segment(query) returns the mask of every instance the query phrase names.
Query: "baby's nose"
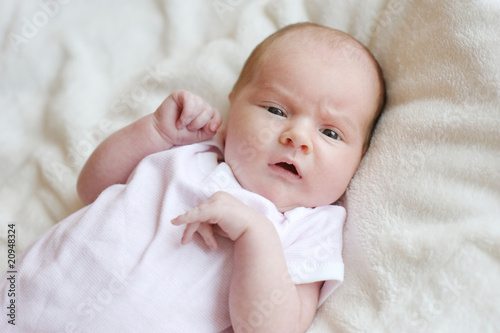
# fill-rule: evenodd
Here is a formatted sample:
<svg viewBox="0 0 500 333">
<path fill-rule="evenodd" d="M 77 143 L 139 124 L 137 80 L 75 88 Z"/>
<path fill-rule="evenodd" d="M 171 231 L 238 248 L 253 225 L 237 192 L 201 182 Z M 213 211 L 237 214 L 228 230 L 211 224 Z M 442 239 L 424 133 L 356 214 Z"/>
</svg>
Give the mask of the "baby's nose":
<svg viewBox="0 0 500 333">
<path fill-rule="evenodd" d="M 287 130 L 282 133 L 279 139 L 280 143 L 284 145 L 288 145 L 292 146 L 295 150 L 301 150 L 305 154 L 309 154 L 313 151 L 313 146 L 311 140 L 309 136 L 304 129 L 301 129 L 297 127 L 294 127 Z"/>
</svg>

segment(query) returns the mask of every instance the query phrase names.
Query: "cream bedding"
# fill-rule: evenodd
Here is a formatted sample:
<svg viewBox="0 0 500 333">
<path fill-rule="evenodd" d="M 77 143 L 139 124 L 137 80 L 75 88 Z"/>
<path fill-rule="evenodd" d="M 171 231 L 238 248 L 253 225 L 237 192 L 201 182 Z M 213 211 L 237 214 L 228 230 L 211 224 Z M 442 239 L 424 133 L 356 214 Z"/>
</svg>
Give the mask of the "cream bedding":
<svg viewBox="0 0 500 333">
<path fill-rule="evenodd" d="M 82 206 L 75 192 L 76 177 L 89 154 L 111 132 L 154 110 L 173 89 L 190 89 L 227 113 L 227 96 L 246 57 L 257 43 L 281 26 L 300 21 L 312 21 L 350 32 L 373 51 L 385 71 L 389 100 L 367 154 L 344 199 L 348 212 L 344 238 L 345 281 L 320 309 L 309 332 L 495 332 L 500 331 L 500 3 L 495 0 L 392 1 L 276 0 L 248 1 L 239 0 L 99 1 L 59 0 L 21 1 L 8 0 L 0 2 L 0 269 L 7 269 L 7 225 L 15 223 L 17 256 L 39 235 Z"/>
</svg>

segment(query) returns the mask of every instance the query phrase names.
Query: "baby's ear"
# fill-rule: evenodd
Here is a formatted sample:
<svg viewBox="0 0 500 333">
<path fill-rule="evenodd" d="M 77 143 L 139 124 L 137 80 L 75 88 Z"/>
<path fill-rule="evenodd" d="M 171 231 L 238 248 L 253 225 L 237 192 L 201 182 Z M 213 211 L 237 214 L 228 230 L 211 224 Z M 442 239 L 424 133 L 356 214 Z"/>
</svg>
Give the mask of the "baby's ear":
<svg viewBox="0 0 500 333">
<path fill-rule="evenodd" d="M 229 103 L 230 102 L 231 102 L 233 94 L 231 91 L 228 96 Z"/>
</svg>

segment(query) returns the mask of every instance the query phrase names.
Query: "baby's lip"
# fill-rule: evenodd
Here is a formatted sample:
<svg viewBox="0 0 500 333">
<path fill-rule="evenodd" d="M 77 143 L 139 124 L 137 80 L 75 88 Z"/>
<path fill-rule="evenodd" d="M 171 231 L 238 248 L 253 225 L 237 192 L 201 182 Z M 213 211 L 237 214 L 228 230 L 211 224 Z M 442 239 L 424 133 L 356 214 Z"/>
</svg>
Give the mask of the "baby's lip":
<svg viewBox="0 0 500 333">
<path fill-rule="evenodd" d="M 302 173 L 297 163 L 294 161 L 290 159 L 285 158 L 271 164 L 275 166 L 283 169 L 300 178 L 302 178 Z"/>
</svg>

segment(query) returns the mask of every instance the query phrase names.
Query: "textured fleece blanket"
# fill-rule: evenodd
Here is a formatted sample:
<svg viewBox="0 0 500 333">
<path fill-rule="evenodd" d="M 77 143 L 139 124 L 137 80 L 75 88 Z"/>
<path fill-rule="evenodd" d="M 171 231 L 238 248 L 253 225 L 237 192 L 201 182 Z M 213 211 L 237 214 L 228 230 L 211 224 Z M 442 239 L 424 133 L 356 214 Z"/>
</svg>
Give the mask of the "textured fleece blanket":
<svg viewBox="0 0 500 333">
<path fill-rule="evenodd" d="M 107 1 L 55 0 L 25 1 L 5 0 L 0 6 L 0 269 L 8 269 L 9 260 L 58 221 L 82 207 L 75 190 L 76 177 L 91 151 L 109 134 L 145 114 L 152 112 L 171 91 L 182 88 L 196 92 L 227 114 L 227 96 L 248 54 L 259 41 L 286 24 L 309 20 L 351 33 L 372 50 L 385 72 L 389 100 L 368 151 L 343 200 L 348 212 L 344 235 L 345 281 L 319 310 L 309 332 L 494 332 L 500 331 L 500 3 L 496 0 L 412 0 L 408 1 L 316 0 L 189 0 L 143 0 Z M 6 322 L 8 310 L 3 308 L 0 318 Z M 15 248 L 12 244 L 11 231 L 15 230 Z"/>
</svg>

